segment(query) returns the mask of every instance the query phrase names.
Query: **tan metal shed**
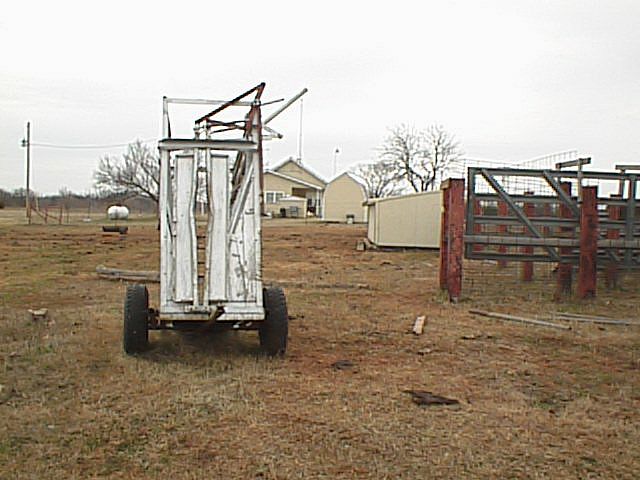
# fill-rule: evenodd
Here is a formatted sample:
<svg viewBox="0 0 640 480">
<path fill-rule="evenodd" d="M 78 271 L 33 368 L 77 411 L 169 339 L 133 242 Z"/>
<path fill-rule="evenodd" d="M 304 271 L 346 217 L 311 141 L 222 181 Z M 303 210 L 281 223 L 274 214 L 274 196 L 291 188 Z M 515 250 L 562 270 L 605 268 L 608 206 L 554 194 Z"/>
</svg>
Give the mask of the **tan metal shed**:
<svg viewBox="0 0 640 480">
<path fill-rule="evenodd" d="M 378 246 L 403 247 L 439 248 L 440 242 L 442 194 L 439 190 L 432 192 L 425 192 L 370 200 L 366 202 L 369 208 L 368 237 L 369 241 Z"/>
<path fill-rule="evenodd" d="M 348 172 L 345 172 L 329 182 L 325 188 L 324 197 L 323 220 L 335 222 L 346 222 L 351 215 L 354 223 L 359 223 L 366 222 L 366 212 L 367 206 L 363 204 L 367 200 L 366 190 L 359 180 Z"/>
</svg>

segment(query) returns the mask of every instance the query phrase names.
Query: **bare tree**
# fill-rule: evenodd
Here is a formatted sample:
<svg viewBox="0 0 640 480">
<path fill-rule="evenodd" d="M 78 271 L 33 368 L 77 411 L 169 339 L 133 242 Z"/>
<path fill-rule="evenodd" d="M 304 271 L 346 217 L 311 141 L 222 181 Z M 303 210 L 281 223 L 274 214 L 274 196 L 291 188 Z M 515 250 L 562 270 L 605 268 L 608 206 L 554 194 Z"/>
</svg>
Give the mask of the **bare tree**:
<svg viewBox="0 0 640 480">
<path fill-rule="evenodd" d="M 120 159 L 106 155 L 101 158 L 98 168 L 94 173 L 94 180 L 95 186 L 98 190 L 120 195 L 139 195 L 150 199 L 157 203 L 159 192 L 159 160 L 149 147 L 138 140 L 128 145 L 127 150 Z"/>
<path fill-rule="evenodd" d="M 446 132 L 442 126 L 433 125 L 424 130 L 419 130 L 412 126 L 402 124 L 390 129 L 390 133 L 381 148 L 381 156 L 384 160 L 393 164 L 397 172 L 408 184 L 410 188 L 417 192 L 430 190 L 436 187 L 437 179 L 452 163 L 459 159 L 461 153 L 458 143 L 453 136 Z"/>
<path fill-rule="evenodd" d="M 400 193 L 402 188 L 399 184 L 402 179 L 393 163 L 385 160 L 379 160 L 372 163 L 363 163 L 355 166 L 351 171 L 363 181 L 368 198 L 378 198 L 385 197 Z"/>
<path fill-rule="evenodd" d="M 64 186 L 59 189 L 58 194 L 59 200 L 62 205 L 64 208 L 69 209 L 71 205 L 71 200 L 74 194 L 73 193 L 68 187 Z"/>
</svg>

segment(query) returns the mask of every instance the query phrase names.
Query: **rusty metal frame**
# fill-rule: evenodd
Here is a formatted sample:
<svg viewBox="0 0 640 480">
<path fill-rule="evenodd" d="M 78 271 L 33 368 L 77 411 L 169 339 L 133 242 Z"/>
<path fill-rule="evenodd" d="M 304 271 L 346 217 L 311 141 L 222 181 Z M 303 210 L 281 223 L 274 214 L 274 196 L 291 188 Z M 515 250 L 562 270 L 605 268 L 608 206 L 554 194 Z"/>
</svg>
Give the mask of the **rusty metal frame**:
<svg viewBox="0 0 640 480">
<path fill-rule="evenodd" d="M 579 244 L 577 238 L 566 238 L 553 233 L 561 227 L 578 230 L 580 225 L 580 204 L 578 198 L 566 194 L 560 186 L 562 180 L 572 180 L 580 182 L 584 179 L 620 182 L 620 191 L 627 196 L 598 197 L 597 204 L 604 209 L 614 206 L 621 207 L 625 213 L 623 219 L 618 220 L 602 217 L 599 222 L 601 234 L 598 243 L 599 256 L 624 268 L 640 268 L 640 222 L 636 213 L 639 175 L 625 172 L 607 172 L 470 167 L 468 171 L 468 180 L 465 235 L 465 257 L 478 260 L 552 262 L 577 263 L 577 251 Z M 501 184 L 497 177 L 528 177 L 538 179 L 549 187 L 555 195 L 532 195 L 510 194 Z M 566 205 L 571 212 L 572 218 L 542 216 L 529 218 L 520 205 L 526 202 L 536 205 Z M 504 202 L 512 214 L 507 217 L 476 212 L 474 206 L 479 202 Z M 478 225 L 518 225 L 524 227 L 529 235 L 502 233 L 480 234 Z M 507 246 L 530 246 L 543 249 L 547 253 L 501 253 L 489 247 Z M 492 191 L 478 191 L 477 177 L 483 178 Z M 607 230 L 619 230 L 621 237 L 617 240 L 606 239 Z M 571 254 L 561 254 L 561 247 L 574 249 Z M 615 253 L 623 251 L 623 256 Z"/>
</svg>

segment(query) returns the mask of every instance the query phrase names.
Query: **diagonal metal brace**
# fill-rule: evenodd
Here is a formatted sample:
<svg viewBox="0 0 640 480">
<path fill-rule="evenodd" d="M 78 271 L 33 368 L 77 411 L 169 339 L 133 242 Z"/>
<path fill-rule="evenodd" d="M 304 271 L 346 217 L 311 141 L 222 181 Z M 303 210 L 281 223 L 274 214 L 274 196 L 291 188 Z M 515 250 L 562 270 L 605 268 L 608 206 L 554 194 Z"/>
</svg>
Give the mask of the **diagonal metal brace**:
<svg viewBox="0 0 640 480">
<path fill-rule="evenodd" d="M 537 238 L 543 238 L 543 236 L 540 232 L 518 206 L 513 201 L 508 194 L 489 172 L 483 167 L 480 171 L 483 177 L 505 202 L 519 219 L 527 228 L 532 235 Z M 544 247 L 552 258 L 557 262 L 561 262 L 560 256 L 558 254 L 552 247 Z"/>
<path fill-rule="evenodd" d="M 575 218 L 580 219 L 580 212 L 579 208 L 577 204 L 561 187 L 561 186 L 548 170 L 544 170 L 542 174 L 544 178 L 560 199 L 571 211 Z"/>
</svg>

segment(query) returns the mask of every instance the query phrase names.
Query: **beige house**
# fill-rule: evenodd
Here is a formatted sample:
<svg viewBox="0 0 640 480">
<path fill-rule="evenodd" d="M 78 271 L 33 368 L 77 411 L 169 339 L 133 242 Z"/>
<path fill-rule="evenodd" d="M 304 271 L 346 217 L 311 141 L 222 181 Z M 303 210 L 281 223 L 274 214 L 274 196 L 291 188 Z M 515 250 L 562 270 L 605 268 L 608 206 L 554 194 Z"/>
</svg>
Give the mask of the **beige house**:
<svg viewBox="0 0 640 480">
<path fill-rule="evenodd" d="M 369 206 L 368 229 L 368 240 L 377 246 L 394 247 L 406 247 L 439 248 L 440 242 L 442 195 L 441 191 L 434 191 L 368 200 L 365 204 Z"/>
<path fill-rule="evenodd" d="M 323 195 L 326 183 L 321 177 L 300 162 L 290 158 L 264 171 L 264 183 L 263 188 L 265 213 L 275 216 L 304 217 L 309 214 L 317 216 L 321 215 Z"/>
<path fill-rule="evenodd" d="M 366 190 L 358 178 L 347 171 L 332 180 L 328 183 L 325 189 L 324 194 L 323 220 L 333 222 L 348 222 L 361 223 L 367 221 L 367 207 L 365 203 L 367 199 Z"/>
</svg>

